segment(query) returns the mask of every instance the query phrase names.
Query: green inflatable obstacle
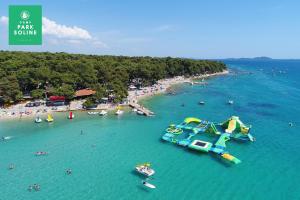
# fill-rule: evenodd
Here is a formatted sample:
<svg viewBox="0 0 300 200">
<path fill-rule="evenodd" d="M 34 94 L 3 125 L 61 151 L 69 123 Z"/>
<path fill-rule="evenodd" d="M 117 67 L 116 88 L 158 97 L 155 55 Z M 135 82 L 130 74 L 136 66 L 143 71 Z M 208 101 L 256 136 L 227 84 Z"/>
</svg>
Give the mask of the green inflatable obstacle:
<svg viewBox="0 0 300 200">
<path fill-rule="evenodd" d="M 210 133 L 218 135 L 220 135 L 220 133 L 217 129 L 214 123 L 210 123 L 209 128 L 208 126 L 207 132 Z"/>
<path fill-rule="evenodd" d="M 205 152 L 209 152 L 212 146 L 212 143 L 200 140 L 194 140 L 188 147 L 192 149 L 193 149 Z"/>
<path fill-rule="evenodd" d="M 236 139 L 248 141 L 254 141 L 255 139 L 250 133 L 251 126 L 246 125 L 240 121 L 239 117 L 233 116 L 222 123 L 215 123 L 200 119 L 192 117 L 185 118 L 181 124 L 176 125 L 172 124 L 167 128 L 165 133 L 162 138 L 164 140 L 175 144 L 181 146 L 203 152 L 211 152 L 216 154 L 226 160 L 236 164 L 240 163 L 241 161 L 226 151 L 226 143 L 231 139 Z M 197 135 L 210 133 L 210 137 L 218 137 L 216 142 L 214 144 L 210 142 L 199 140 Z M 197 139 L 192 139 L 196 137 Z"/>
<path fill-rule="evenodd" d="M 226 132 L 231 133 L 242 133 L 246 134 L 249 133 L 251 126 L 248 126 L 243 123 L 237 116 L 232 116 L 227 120 L 224 122 L 223 122 L 221 126 L 225 129 Z"/>
<path fill-rule="evenodd" d="M 184 133 L 182 132 L 184 131 L 180 128 L 175 128 L 177 127 L 173 124 L 171 124 L 166 130 L 167 133 L 171 133 L 177 135 Z"/>
</svg>

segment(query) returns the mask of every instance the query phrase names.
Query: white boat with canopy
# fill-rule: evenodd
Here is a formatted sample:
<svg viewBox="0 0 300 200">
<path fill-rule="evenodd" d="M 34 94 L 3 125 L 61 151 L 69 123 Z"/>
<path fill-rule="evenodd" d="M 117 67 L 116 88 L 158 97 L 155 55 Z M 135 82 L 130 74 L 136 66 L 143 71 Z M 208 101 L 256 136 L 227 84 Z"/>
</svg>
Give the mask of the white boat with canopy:
<svg viewBox="0 0 300 200">
<path fill-rule="evenodd" d="M 144 164 L 140 164 L 135 167 L 136 171 L 139 173 L 149 177 L 150 176 L 152 176 L 155 172 L 151 167 L 150 169 L 151 164 L 149 163 L 142 163 Z"/>
</svg>

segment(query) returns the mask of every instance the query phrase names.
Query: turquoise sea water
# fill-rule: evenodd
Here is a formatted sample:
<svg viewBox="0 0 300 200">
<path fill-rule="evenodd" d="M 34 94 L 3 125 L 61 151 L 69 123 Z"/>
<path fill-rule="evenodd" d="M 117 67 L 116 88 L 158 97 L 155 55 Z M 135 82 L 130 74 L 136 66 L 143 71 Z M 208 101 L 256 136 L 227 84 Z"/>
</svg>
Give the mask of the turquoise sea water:
<svg viewBox="0 0 300 200">
<path fill-rule="evenodd" d="M 98 116 L 89 116 L 85 113 L 76 113 L 76 118 L 71 121 L 66 119 L 66 114 L 56 114 L 54 124 L 34 124 L 32 120 L 23 119 L 21 120 L 0 122 L 0 135 L 12 136 L 11 140 L 0 143 L 0 200 L 23 200 L 98 199 L 160 199 L 164 200 L 179 199 L 208 199 L 212 200 L 257 199 L 300 199 L 300 152 L 300 61 L 226 61 L 234 75 L 218 77 L 209 80 L 207 86 L 176 85 L 176 96 L 162 95 L 143 101 L 145 105 L 156 113 L 155 117 L 142 117 L 129 112 L 120 117 L 112 115 L 103 118 Z M 164 130 L 170 123 L 180 123 L 185 117 L 192 116 L 217 122 L 225 120 L 232 115 L 238 115 L 244 123 L 253 124 L 252 133 L 256 138 L 255 143 L 245 143 L 233 141 L 228 142 L 228 151 L 243 161 L 238 165 L 229 165 L 213 155 L 195 152 L 161 141 Z M 141 177 L 133 173 L 134 165 L 147 161 L 151 162 L 156 171 L 155 178 L 151 181 L 158 189 L 150 190 L 141 186 Z M 41 192 L 27 192 L 28 186 L 35 183 L 41 184 Z M 33 155 L 37 151 L 46 151 L 50 154 L 41 158 Z M 66 168 L 71 168 L 74 173 L 69 176 L 65 174 Z M 10 163 L 15 163 L 15 170 L 7 170 Z M 226 104 L 229 98 L 235 101 L 234 105 L 230 106 Z M 197 103 L 202 99 L 207 104 L 200 107 Z M 288 122 L 293 122 L 294 126 L 290 127 Z M 80 134 L 82 129 L 84 134 Z M 185 106 L 181 107 L 182 102 Z"/>
</svg>

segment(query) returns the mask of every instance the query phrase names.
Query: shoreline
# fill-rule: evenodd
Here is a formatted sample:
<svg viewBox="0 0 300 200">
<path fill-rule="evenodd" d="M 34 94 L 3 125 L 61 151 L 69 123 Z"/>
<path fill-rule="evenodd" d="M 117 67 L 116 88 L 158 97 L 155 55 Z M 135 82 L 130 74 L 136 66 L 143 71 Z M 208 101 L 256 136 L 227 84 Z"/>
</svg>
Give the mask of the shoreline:
<svg viewBox="0 0 300 200">
<path fill-rule="evenodd" d="M 141 100 L 145 98 L 164 93 L 168 91 L 172 86 L 179 84 L 187 83 L 188 84 L 196 84 L 205 85 L 208 83 L 206 82 L 199 82 L 194 80 L 196 80 L 210 78 L 216 76 L 226 75 L 229 74 L 229 70 L 224 70 L 223 72 L 219 72 L 211 74 L 208 74 L 190 77 L 186 78 L 182 76 L 178 76 L 173 78 L 159 80 L 157 84 L 140 89 L 142 90 L 136 91 L 128 91 L 128 99 L 133 98 L 137 103 Z"/>
<path fill-rule="evenodd" d="M 211 74 L 206 74 L 197 76 L 187 77 L 179 76 L 171 78 L 159 80 L 156 84 L 142 88 L 138 90 L 128 91 L 127 103 L 119 105 L 121 106 L 128 106 L 130 102 L 137 103 L 137 104 L 143 99 L 167 92 L 174 85 L 186 83 L 191 85 L 195 84 L 199 84 L 203 85 L 208 84 L 204 81 L 195 81 L 200 79 L 204 79 L 216 76 L 225 75 L 229 73 L 228 69 L 223 71 Z M 0 108 L 0 121 L 20 119 L 26 118 L 27 119 L 34 119 L 37 115 L 44 118 L 48 114 L 59 112 L 68 112 L 72 111 L 81 112 L 89 112 L 81 107 L 84 100 L 79 100 L 77 101 L 71 101 L 70 105 L 55 107 L 47 107 L 44 105 L 36 107 L 25 107 L 27 102 L 14 105 L 4 109 Z M 99 104 L 97 108 L 91 111 L 95 111 L 104 110 L 111 111 L 116 110 L 118 105 L 110 103 L 108 104 Z"/>
</svg>

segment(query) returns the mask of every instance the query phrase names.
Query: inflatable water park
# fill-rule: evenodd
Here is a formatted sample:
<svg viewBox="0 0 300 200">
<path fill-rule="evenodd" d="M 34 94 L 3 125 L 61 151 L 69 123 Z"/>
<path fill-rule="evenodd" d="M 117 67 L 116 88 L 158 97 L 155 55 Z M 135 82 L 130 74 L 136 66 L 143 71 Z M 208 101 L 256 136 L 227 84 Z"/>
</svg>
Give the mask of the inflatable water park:
<svg viewBox="0 0 300 200">
<path fill-rule="evenodd" d="M 186 118 L 180 125 L 172 124 L 167 128 L 165 133 L 162 137 L 163 140 L 198 151 L 203 152 L 210 152 L 214 153 L 218 155 L 222 158 L 231 162 L 237 164 L 242 161 L 240 160 L 229 153 L 226 149 L 226 143 L 231 139 L 235 139 L 245 141 L 249 141 L 253 142 L 255 139 L 250 133 L 251 125 L 245 125 L 237 116 L 233 116 L 222 123 L 216 123 L 192 117 Z M 217 137 L 217 139 L 214 143 L 198 139 L 197 140 L 197 136 L 201 134 L 206 134 L 212 136 Z"/>
</svg>

